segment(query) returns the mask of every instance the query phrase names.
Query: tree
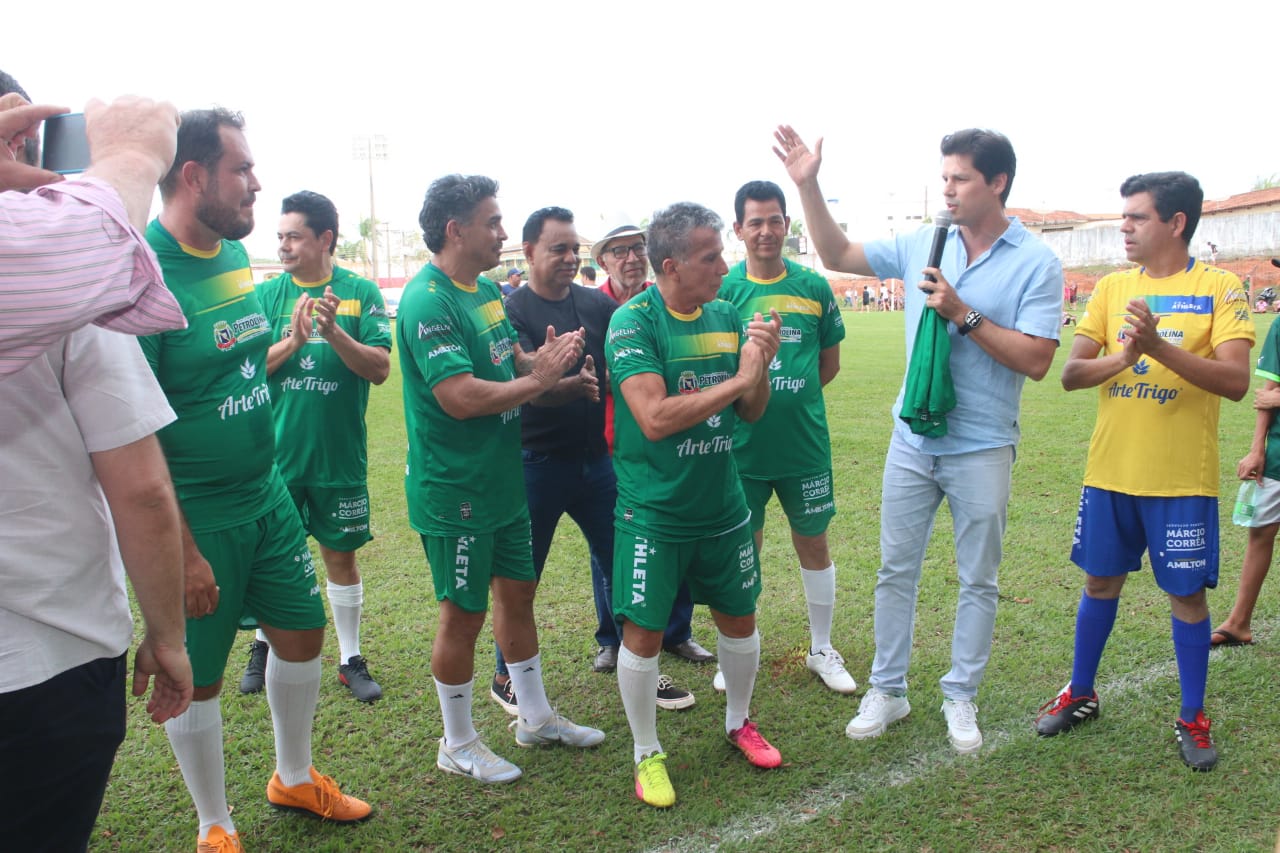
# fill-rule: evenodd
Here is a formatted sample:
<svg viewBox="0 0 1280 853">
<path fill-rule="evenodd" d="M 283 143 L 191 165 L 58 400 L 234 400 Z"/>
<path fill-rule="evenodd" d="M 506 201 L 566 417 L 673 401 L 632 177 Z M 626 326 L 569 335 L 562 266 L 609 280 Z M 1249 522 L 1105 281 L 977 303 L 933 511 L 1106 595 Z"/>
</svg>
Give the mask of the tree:
<svg viewBox="0 0 1280 853">
<path fill-rule="evenodd" d="M 1260 176 L 1256 179 L 1254 184 L 1251 189 L 1254 191 L 1273 188 L 1280 187 L 1280 173 L 1274 173 L 1269 176 L 1264 177 Z"/>
<path fill-rule="evenodd" d="M 792 220 L 789 231 L 788 237 L 784 241 L 783 253 L 785 257 L 797 257 L 800 253 L 800 247 L 805 230 L 804 223 L 799 220 Z"/>
</svg>

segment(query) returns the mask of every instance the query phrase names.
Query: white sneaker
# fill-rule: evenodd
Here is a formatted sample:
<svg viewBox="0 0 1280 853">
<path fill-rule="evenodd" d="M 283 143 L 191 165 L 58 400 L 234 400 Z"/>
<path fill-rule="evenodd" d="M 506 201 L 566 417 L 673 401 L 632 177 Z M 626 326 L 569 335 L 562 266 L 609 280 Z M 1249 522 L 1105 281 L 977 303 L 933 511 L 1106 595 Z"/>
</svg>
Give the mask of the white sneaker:
<svg viewBox="0 0 1280 853">
<path fill-rule="evenodd" d="M 565 745 L 584 748 L 599 745 L 606 736 L 601 730 L 578 725 L 558 714 L 554 715 L 538 728 L 527 726 L 522 718 L 512 721 L 508 726 L 516 730 L 516 744 L 521 747 L 532 747 L 560 743 Z"/>
<path fill-rule="evenodd" d="M 867 692 L 861 702 L 858 713 L 846 727 L 846 735 L 853 739 L 865 739 L 877 737 L 883 734 L 889 725 L 907 716 L 910 712 L 910 706 L 906 696 L 893 696 L 872 686 Z"/>
<path fill-rule="evenodd" d="M 826 686 L 836 692 L 843 694 L 851 694 L 855 692 L 857 687 L 856 682 L 846 670 L 842 656 L 833 648 L 828 646 L 813 654 L 806 655 L 806 665 L 809 670 L 819 676 Z"/>
<path fill-rule="evenodd" d="M 944 699 L 941 709 L 947 723 L 949 739 L 954 749 L 961 754 L 969 754 L 976 753 L 984 743 L 976 720 L 978 709 L 972 701 Z"/>
<path fill-rule="evenodd" d="M 466 744 L 456 747 L 448 748 L 443 737 L 439 741 L 437 766 L 446 772 L 458 775 L 468 776 L 484 783 L 505 783 L 514 781 L 522 775 L 520 768 L 493 753 L 478 737 Z"/>
<path fill-rule="evenodd" d="M 725 692 L 726 688 L 724 675 L 721 669 L 717 666 L 717 670 L 713 679 L 712 685 L 714 690 L 721 693 Z"/>
</svg>

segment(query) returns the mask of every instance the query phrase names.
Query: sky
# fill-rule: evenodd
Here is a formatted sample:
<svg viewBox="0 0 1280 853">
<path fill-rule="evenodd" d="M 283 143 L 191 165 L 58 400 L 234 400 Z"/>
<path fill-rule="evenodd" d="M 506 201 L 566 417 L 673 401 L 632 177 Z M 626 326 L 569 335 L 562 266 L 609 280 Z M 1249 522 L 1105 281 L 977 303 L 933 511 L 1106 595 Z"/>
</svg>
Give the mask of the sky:
<svg viewBox="0 0 1280 853">
<path fill-rule="evenodd" d="M 1103 213 L 1119 210 L 1118 185 L 1133 173 L 1180 168 L 1198 177 L 1211 200 L 1249 190 L 1258 178 L 1280 173 L 1280 113 L 1273 107 L 1280 6 L 1227 0 L 1212 3 L 1082 0 L 1064 3 L 968 2 L 787 2 L 658 0 L 632 5 L 611 2 L 357 3 L 222 0 L 197 14 L 195 5 L 136 0 L 127 5 L 95 4 L 55 34 L 6 26 L 0 68 L 16 77 L 36 101 L 80 109 L 89 98 L 136 94 L 169 100 L 182 109 L 219 105 L 243 111 L 260 184 L 256 230 L 245 241 L 254 257 L 273 257 L 280 199 L 301 188 L 321 192 L 336 201 L 344 239 L 354 239 L 370 208 L 368 163 L 353 157 L 354 140 L 385 135 L 389 159 L 373 163 L 376 215 L 395 229 L 417 232 L 417 215 L 430 180 L 451 172 L 488 174 L 500 182 L 499 202 L 513 240 L 530 211 L 551 204 L 573 209 L 582 236 L 599 237 L 603 222 L 623 213 L 637 222 L 671 201 L 697 200 L 732 221 L 732 194 L 746 180 L 772 179 L 788 191 L 793 218 L 803 218 L 794 189 L 771 149 L 774 126 L 788 122 L 810 143 L 825 137 L 821 185 L 857 239 L 884 235 L 889 210 L 940 208 L 940 137 L 962 127 L 991 127 L 1010 136 L 1019 160 L 1009 206 Z"/>
</svg>

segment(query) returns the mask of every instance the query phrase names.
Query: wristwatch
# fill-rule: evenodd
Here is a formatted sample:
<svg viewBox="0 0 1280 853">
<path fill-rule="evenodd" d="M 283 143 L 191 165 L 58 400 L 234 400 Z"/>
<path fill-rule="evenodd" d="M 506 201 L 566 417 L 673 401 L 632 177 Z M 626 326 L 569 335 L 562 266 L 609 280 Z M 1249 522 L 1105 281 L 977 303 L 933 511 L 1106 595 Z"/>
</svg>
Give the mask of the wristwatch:
<svg viewBox="0 0 1280 853">
<path fill-rule="evenodd" d="M 962 324 L 958 325 L 958 335 L 965 336 L 978 327 L 984 319 L 984 315 L 974 309 L 967 312 Z"/>
</svg>

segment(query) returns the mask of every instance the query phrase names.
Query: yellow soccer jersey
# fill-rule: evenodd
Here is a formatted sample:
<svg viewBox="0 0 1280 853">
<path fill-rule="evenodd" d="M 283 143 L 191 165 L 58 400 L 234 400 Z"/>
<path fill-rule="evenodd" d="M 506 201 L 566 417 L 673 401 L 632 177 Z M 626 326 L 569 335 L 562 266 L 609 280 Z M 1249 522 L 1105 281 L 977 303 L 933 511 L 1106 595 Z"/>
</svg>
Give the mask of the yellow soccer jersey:
<svg viewBox="0 0 1280 853">
<path fill-rule="evenodd" d="M 1097 420 L 1091 441 L 1084 481 L 1089 486 L 1140 496 L 1218 496 L 1219 486 L 1218 424 L 1221 398 L 1192 384 L 1146 355 L 1100 386 Z M 1142 267 L 1111 274 L 1100 280 L 1075 331 L 1101 344 L 1103 356 L 1116 353 L 1124 346 L 1126 304 L 1141 297 L 1159 317 L 1158 330 L 1166 341 L 1198 356 L 1210 357 L 1219 344 L 1241 338 L 1254 345 L 1255 331 L 1241 284 L 1233 273 L 1192 260 L 1183 272 L 1161 279 L 1150 278 Z"/>
</svg>

